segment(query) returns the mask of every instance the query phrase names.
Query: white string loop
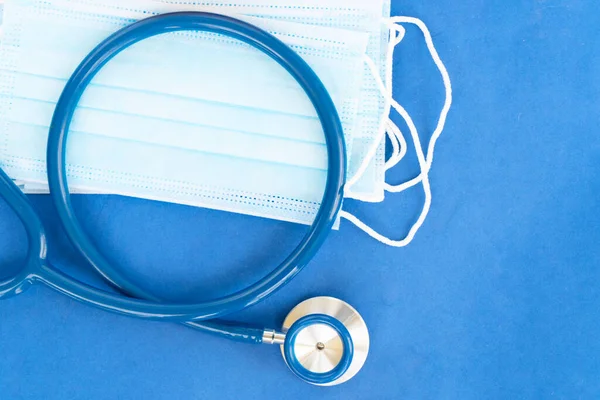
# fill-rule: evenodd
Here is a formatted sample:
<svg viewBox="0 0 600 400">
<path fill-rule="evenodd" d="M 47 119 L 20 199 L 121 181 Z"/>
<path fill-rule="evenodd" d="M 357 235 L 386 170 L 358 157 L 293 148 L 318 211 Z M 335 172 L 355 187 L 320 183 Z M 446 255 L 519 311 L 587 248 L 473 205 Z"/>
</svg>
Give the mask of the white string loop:
<svg viewBox="0 0 600 400">
<path fill-rule="evenodd" d="M 389 170 L 395 166 L 406 156 L 407 152 L 407 144 L 405 139 L 401 131 L 393 121 L 388 120 L 387 125 L 387 129 L 386 131 L 393 148 L 391 156 L 385 164 L 385 171 Z"/>
<path fill-rule="evenodd" d="M 410 229 L 406 237 L 400 240 L 392 240 L 380 234 L 353 215 L 345 211 L 340 211 L 340 217 L 346 219 L 375 239 L 387 245 L 395 247 L 403 247 L 411 243 L 416 234 L 423 224 L 430 210 L 432 201 L 432 195 L 429 177 L 429 172 L 431 168 L 436 144 L 443 131 L 452 102 L 452 88 L 449 75 L 433 43 L 432 37 L 428 28 L 421 20 L 411 17 L 391 17 L 387 22 L 392 32 L 403 32 L 400 36 L 404 37 L 404 28 L 396 24 L 405 23 L 416 25 L 423 34 L 429 51 L 442 77 L 446 94 L 445 101 L 435 130 L 432 135 L 425 156 L 416 126 L 408 113 L 393 97 L 391 79 L 391 73 L 393 62 L 393 52 L 398 42 L 396 34 L 391 35 L 395 38 L 389 42 L 395 44 L 388 52 L 388 65 L 385 84 L 380 77 L 375 64 L 370 58 L 366 61 L 382 93 L 385 97 L 386 105 L 390 104 L 389 112 L 392 106 L 405 121 L 409 129 L 415 148 L 421 172 L 419 176 L 399 185 L 384 184 L 387 192 L 399 193 L 422 182 L 425 198 L 423 208 L 417 220 Z M 398 148 L 392 143 L 393 148 L 392 156 L 386 165 L 386 170 L 396 165 L 406 155 L 406 142 L 399 128 L 389 120 L 389 113 L 384 115 L 385 120 L 382 120 L 383 131 L 381 131 L 373 152 L 368 154 L 373 157 L 386 132 L 396 137 Z M 370 157 L 362 163 L 368 165 Z M 400 149 L 404 149 L 404 155 Z"/>
</svg>

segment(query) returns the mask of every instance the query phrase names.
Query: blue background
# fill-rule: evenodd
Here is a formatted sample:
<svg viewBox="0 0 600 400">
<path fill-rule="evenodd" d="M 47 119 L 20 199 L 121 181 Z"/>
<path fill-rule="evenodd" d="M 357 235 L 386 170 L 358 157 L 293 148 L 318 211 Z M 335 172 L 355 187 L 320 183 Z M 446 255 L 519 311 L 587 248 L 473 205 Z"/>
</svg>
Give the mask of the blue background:
<svg viewBox="0 0 600 400">
<path fill-rule="evenodd" d="M 431 173 L 434 198 L 431 214 L 413 244 L 404 249 L 386 248 L 344 222 L 312 264 L 287 289 L 234 318 L 276 327 L 297 302 L 315 295 L 334 295 L 356 306 L 369 324 L 372 341 L 370 357 L 361 373 L 349 383 L 333 388 L 316 388 L 300 382 L 285 368 L 278 348 L 230 343 L 176 325 L 141 321 L 94 310 L 41 287 L 0 304 L 0 399 L 184 399 L 207 398 L 438 399 L 600 399 L 599 230 L 600 97 L 599 60 L 600 15 L 596 1 L 529 1 L 439 0 L 418 2 L 394 1 L 392 13 L 421 17 L 429 26 L 454 83 L 455 101 Z M 103 250 L 125 270 L 159 294 L 174 299 L 210 298 L 251 282 L 278 262 L 301 236 L 306 227 L 208 210 L 109 196 L 77 197 L 77 210 Z M 441 83 L 417 30 L 411 28 L 396 57 L 396 96 L 413 115 L 425 138 L 434 127 L 443 98 Z M 345 206 L 388 234 L 399 238 L 416 216 L 423 196 L 417 187 L 404 195 L 391 195 L 380 205 L 349 203 Z M 73 275 L 100 284 L 67 244 L 48 197 L 31 197 L 43 216 L 50 234 L 52 260 Z M 26 248 L 24 232 L 5 204 L 0 205 L 0 264 L 7 273 L 17 268 Z M 395 183 L 416 173 L 415 159 L 409 159 L 388 176 Z"/>
</svg>

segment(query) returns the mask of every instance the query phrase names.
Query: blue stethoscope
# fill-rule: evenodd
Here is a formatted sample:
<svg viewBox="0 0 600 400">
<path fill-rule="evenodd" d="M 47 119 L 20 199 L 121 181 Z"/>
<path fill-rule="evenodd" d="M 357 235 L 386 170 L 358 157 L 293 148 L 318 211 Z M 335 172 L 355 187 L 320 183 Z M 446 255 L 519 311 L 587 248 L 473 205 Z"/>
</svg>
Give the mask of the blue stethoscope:
<svg viewBox="0 0 600 400">
<path fill-rule="evenodd" d="M 67 83 L 58 101 L 50 127 L 47 151 L 47 166 L 50 191 L 62 225 L 72 243 L 101 276 L 129 297 L 103 291 L 80 282 L 53 268 L 47 259 L 47 243 L 43 225 L 27 198 L 0 168 L 0 193 L 23 222 L 29 243 L 28 257 L 23 268 L 16 276 L 0 282 L 0 298 L 8 298 L 24 292 L 33 284 L 42 283 L 72 298 L 108 311 L 145 319 L 178 322 L 199 330 L 242 342 L 275 344 L 280 345 L 287 365 L 301 379 L 316 385 L 335 385 L 346 381 L 355 375 L 365 362 L 369 345 L 369 335 L 364 321 L 352 307 L 338 299 L 322 297 L 306 300 L 292 310 L 279 330 L 254 328 L 221 321 L 217 318 L 242 310 L 264 299 L 291 281 L 310 261 L 323 244 L 333 226 L 342 203 L 347 163 L 343 131 L 337 111 L 326 89 L 316 74 L 301 57 L 274 36 L 248 23 L 222 15 L 198 12 L 181 12 L 155 16 L 135 23 L 117 32 L 98 45 L 80 64 Z M 184 30 L 207 31 L 229 36 L 253 46 L 274 59 L 294 77 L 310 98 L 320 119 L 325 134 L 328 153 L 327 182 L 321 207 L 309 231 L 286 260 L 261 280 L 236 293 L 210 301 L 194 304 L 166 304 L 129 280 L 109 263 L 96 247 L 81 226 L 72 207 L 66 173 L 66 145 L 70 124 L 81 96 L 96 74 L 116 55 L 133 44 L 156 35 Z"/>
</svg>

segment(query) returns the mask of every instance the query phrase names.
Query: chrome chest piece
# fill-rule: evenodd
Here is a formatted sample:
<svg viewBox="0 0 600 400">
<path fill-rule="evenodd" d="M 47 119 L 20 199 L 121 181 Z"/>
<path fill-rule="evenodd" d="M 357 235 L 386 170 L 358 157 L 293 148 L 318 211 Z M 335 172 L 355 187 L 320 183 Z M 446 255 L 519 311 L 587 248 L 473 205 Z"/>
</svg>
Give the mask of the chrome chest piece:
<svg viewBox="0 0 600 400">
<path fill-rule="evenodd" d="M 365 322 L 358 312 L 348 304 L 338 299 L 330 297 L 315 297 L 301 303 L 290 312 L 284 321 L 282 329 L 285 334 L 285 339 L 281 347 L 282 354 L 289 368 L 300 378 L 315 385 L 326 386 L 338 385 L 347 381 L 357 374 L 364 364 L 367 358 L 370 343 L 368 330 Z"/>
</svg>

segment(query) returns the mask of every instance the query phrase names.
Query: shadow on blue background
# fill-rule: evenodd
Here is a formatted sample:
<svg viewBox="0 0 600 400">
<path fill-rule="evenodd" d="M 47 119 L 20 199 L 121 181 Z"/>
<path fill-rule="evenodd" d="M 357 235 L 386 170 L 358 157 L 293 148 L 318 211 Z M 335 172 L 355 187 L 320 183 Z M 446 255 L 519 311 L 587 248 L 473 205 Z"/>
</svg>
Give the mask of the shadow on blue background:
<svg viewBox="0 0 600 400">
<path fill-rule="evenodd" d="M 289 309 L 307 297 L 324 294 L 340 297 L 357 307 L 369 324 L 372 342 L 370 358 L 356 379 L 335 388 L 316 388 L 298 381 L 286 368 L 277 348 L 229 343 L 176 325 L 139 321 L 91 309 L 41 287 L 0 304 L 0 399 L 330 398 L 335 399 L 596 399 L 600 397 L 599 248 L 600 82 L 598 78 L 600 18 L 596 1 L 499 1 L 394 1 L 393 14 L 417 16 L 427 23 L 453 80 L 455 101 L 431 171 L 434 202 L 430 216 L 411 247 L 396 250 L 379 244 L 344 222 L 310 267 L 282 292 L 233 318 L 277 327 Z M 176 300 L 206 298 L 232 291 L 262 275 L 291 249 L 306 227 L 201 209 L 110 196 L 78 197 L 77 209 L 103 250 L 135 278 L 160 295 Z M 397 52 L 395 77 L 396 97 L 413 115 L 422 133 L 432 132 L 443 100 L 441 83 L 417 30 L 411 28 Z M 422 197 L 419 187 L 407 194 L 389 196 L 381 206 L 347 203 L 346 207 L 389 235 L 399 237 L 416 216 Z M 78 277 L 102 285 L 66 244 L 48 197 L 32 197 L 49 228 L 53 261 Z M 0 205 L 0 265 L 13 269 L 26 250 L 24 234 L 5 204 Z M 415 173 L 415 160 L 408 160 L 388 176 L 396 182 Z"/>
</svg>

